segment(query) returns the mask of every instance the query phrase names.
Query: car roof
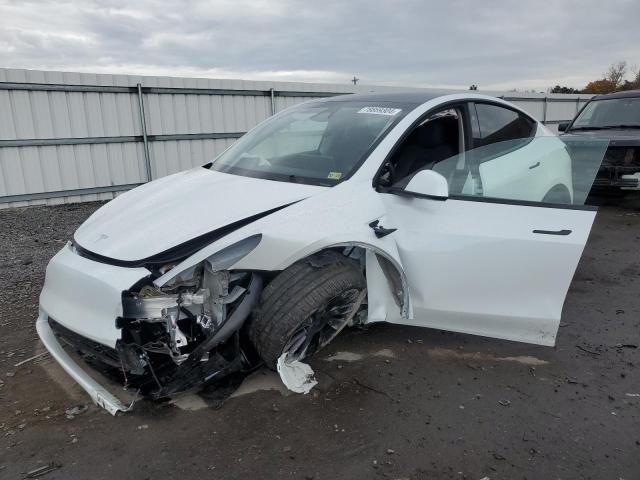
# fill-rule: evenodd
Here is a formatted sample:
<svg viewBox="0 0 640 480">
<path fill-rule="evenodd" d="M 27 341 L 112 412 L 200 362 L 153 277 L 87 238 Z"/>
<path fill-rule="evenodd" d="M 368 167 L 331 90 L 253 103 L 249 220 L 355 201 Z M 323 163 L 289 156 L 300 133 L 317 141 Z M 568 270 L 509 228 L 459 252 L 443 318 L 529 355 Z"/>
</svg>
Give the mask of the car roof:
<svg viewBox="0 0 640 480">
<path fill-rule="evenodd" d="M 348 94 L 334 96 L 311 100 L 312 103 L 341 102 L 376 103 L 378 104 L 387 102 L 398 105 L 402 105 L 411 110 L 433 99 L 444 97 L 450 97 L 450 99 L 461 102 L 470 101 L 495 103 L 504 105 L 508 108 L 516 110 L 529 118 L 536 123 L 539 123 L 532 115 L 521 108 L 508 102 L 501 98 L 490 96 L 483 94 L 471 93 L 447 90 L 437 90 L 433 89 L 428 91 L 412 90 L 381 93 L 370 93 Z"/>
<path fill-rule="evenodd" d="M 413 91 L 409 90 L 407 91 L 384 93 L 362 93 L 341 95 L 333 97 L 328 97 L 319 101 L 341 101 L 376 102 L 388 102 L 412 104 L 418 105 L 439 97 L 451 94 L 451 91 Z"/>
<path fill-rule="evenodd" d="M 596 96 L 591 100 L 603 100 L 608 99 L 625 98 L 629 98 L 640 97 L 640 90 L 630 90 Z"/>
</svg>

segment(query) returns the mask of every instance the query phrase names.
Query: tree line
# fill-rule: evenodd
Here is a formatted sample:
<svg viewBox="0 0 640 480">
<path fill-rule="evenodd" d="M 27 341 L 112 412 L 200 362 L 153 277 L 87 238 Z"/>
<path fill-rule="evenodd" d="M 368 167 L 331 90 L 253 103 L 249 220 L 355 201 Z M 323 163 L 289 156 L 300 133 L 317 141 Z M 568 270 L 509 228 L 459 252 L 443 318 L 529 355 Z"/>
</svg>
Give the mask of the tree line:
<svg viewBox="0 0 640 480">
<path fill-rule="evenodd" d="M 629 90 L 640 89 L 640 68 L 636 67 L 629 67 L 626 61 L 622 60 L 610 65 L 606 72 L 604 73 L 602 78 L 589 82 L 584 89 L 577 89 L 569 87 L 557 85 L 550 90 L 550 93 L 570 93 L 575 94 L 579 93 L 590 94 L 603 94 Z"/>
</svg>

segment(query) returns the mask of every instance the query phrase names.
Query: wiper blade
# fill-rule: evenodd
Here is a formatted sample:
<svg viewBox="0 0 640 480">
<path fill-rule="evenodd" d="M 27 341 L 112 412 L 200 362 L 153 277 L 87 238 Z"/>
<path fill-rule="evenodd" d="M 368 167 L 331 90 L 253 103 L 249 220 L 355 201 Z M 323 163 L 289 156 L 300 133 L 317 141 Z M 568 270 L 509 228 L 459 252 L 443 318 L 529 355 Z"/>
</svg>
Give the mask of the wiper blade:
<svg viewBox="0 0 640 480">
<path fill-rule="evenodd" d="M 600 130 L 623 129 L 640 129 L 640 125 L 630 125 L 623 124 L 619 125 L 615 125 L 595 126 L 573 127 L 566 131 L 572 130 L 570 131 L 579 130 Z"/>
<path fill-rule="evenodd" d="M 600 128 L 605 129 L 640 129 L 640 125 L 637 125 L 622 124 L 618 125 L 608 125 Z"/>
</svg>

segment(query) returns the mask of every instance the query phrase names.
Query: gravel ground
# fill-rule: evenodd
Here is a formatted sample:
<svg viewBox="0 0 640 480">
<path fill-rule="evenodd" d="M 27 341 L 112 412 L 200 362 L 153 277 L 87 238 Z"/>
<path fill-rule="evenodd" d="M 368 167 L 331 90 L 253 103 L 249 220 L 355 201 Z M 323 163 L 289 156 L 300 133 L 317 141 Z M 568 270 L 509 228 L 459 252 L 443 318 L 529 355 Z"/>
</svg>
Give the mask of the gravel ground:
<svg viewBox="0 0 640 480">
<path fill-rule="evenodd" d="M 228 478 L 367 479 L 371 478 L 452 479 L 640 479 L 640 376 L 638 372 L 640 308 L 640 199 L 632 197 L 619 206 L 602 207 L 565 305 L 557 347 L 548 348 L 416 328 L 385 325 L 347 331 L 311 362 L 320 384 L 310 395 L 286 395 L 273 374 L 262 370 L 246 380 L 236 395 L 216 410 L 207 406 L 206 395 L 184 397 L 174 404 L 138 401 L 133 412 L 114 418 L 88 403 L 85 394 L 46 356 L 16 368 L 15 363 L 43 351 L 34 329 L 38 296 L 48 259 L 70 238 L 74 228 L 101 204 L 96 203 L 0 211 L 0 473 L 0 478 L 23 478 L 28 471 L 55 461 L 56 467 L 45 479 L 168 478 Z"/>
</svg>

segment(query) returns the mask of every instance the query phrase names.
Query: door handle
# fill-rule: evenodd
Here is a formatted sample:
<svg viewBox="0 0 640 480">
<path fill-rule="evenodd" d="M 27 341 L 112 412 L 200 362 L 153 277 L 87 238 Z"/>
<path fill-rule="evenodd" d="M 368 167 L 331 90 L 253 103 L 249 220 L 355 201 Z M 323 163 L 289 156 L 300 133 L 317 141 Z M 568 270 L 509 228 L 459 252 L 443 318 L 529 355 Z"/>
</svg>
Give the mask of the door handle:
<svg viewBox="0 0 640 480">
<path fill-rule="evenodd" d="M 555 231 L 547 230 L 541 230 L 535 229 L 534 228 L 533 233 L 537 234 L 556 235 L 566 236 L 572 233 L 572 230 L 564 229 Z"/>
<path fill-rule="evenodd" d="M 536 168 L 542 164 L 538 161 L 538 162 L 528 167 L 530 168 L 528 169 L 532 169 Z"/>
</svg>

